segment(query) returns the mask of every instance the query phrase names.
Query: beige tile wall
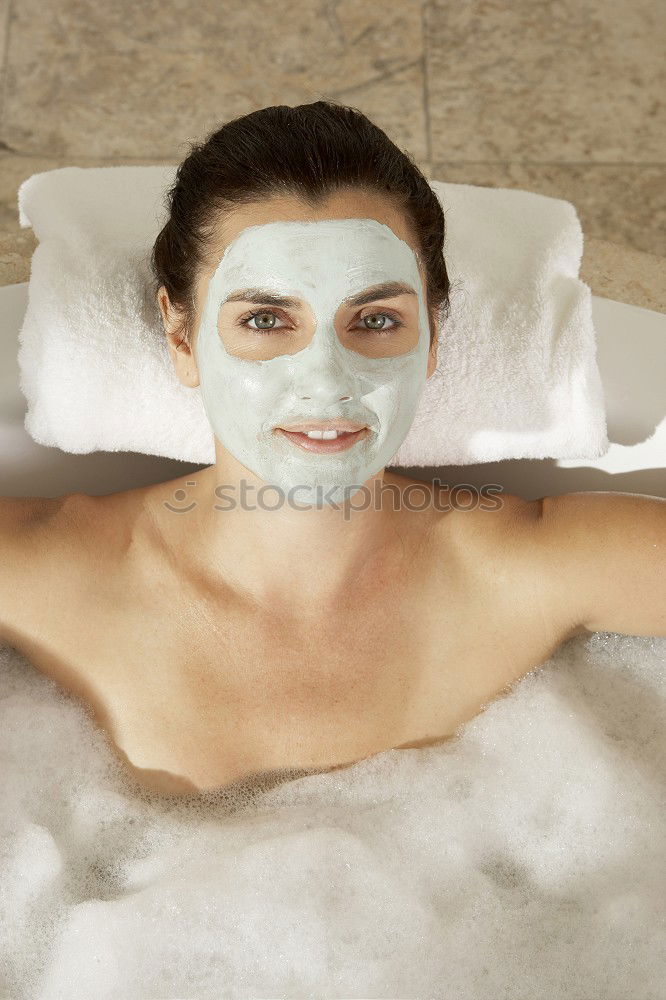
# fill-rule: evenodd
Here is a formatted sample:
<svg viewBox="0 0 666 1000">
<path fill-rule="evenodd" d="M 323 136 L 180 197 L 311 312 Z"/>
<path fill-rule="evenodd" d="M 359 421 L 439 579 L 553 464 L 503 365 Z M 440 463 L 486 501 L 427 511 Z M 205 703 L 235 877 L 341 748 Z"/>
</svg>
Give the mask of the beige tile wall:
<svg viewBox="0 0 666 1000">
<path fill-rule="evenodd" d="M 196 5 L 180 0 L 0 0 L 0 283 L 27 280 L 34 237 L 19 227 L 16 200 L 18 184 L 33 173 L 61 166 L 124 163 L 177 163 L 186 153 L 187 140 L 198 139 L 229 118 L 266 105 L 331 98 L 360 108 L 414 155 L 429 177 L 453 182 L 527 189 L 570 200 L 576 206 L 586 239 L 581 273 L 596 293 L 666 311 L 666 198 L 665 59 L 666 4 L 659 0 L 567 0 L 545 4 L 530 0 L 501 3 L 490 0 L 200 0 Z"/>
</svg>

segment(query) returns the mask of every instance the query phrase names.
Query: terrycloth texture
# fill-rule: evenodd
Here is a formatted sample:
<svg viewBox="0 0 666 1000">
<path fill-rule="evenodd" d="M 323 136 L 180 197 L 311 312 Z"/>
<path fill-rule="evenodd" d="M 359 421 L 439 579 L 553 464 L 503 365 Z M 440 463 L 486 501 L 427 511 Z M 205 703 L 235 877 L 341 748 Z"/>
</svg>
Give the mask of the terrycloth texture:
<svg viewBox="0 0 666 1000">
<path fill-rule="evenodd" d="M 605 404 L 598 367 L 589 287 L 578 278 L 584 238 L 574 206 L 569 202 L 519 190 L 497 189 L 432 181 L 432 185 L 444 208 L 447 227 L 445 257 L 452 286 L 450 316 L 440 331 L 438 370 L 429 380 L 409 434 L 389 465 L 458 465 L 515 458 L 595 458 L 608 451 Z M 28 403 L 25 427 L 36 442 L 71 452 L 134 451 L 211 465 L 215 459 L 213 437 L 198 389 L 181 385 L 173 372 L 156 303 L 150 297 L 149 255 L 155 238 L 165 220 L 164 194 L 175 176 L 174 166 L 124 166 L 96 168 L 68 167 L 35 174 L 21 184 L 18 194 L 20 224 L 32 226 L 39 243 L 32 260 L 28 307 L 19 338 L 20 385 Z"/>
<path fill-rule="evenodd" d="M 450 998 L 472 1000 L 663 1000 L 666 964 L 663 936 L 666 860 L 665 742 L 666 639 L 599 634 L 573 640 L 445 742 L 431 748 L 390 750 L 346 768 L 280 782 L 241 782 L 217 797 L 151 801 L 137 795 L 89 711 L 9 647 L 0 647 L 0 759 L 2 763 L 2 808 L 0 812 L 0 996 L 17 1000 L 135 1000 L 182 997 L 212 1000 L 227 997 Z"/>
</svg>

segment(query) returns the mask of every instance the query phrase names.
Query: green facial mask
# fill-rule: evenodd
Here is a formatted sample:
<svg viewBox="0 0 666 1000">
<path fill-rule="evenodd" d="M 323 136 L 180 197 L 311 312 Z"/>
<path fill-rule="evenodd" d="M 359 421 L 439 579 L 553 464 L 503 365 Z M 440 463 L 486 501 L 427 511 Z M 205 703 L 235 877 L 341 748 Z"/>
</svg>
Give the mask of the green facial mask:
<svg viewBox="0 0 666 1000">
<path fill-rule="evenodd" d="M 228 246 L 209 284 L 195 347 L 203 403 L 212 428 L 220 443 L 253 474 L 286 494 L 298 505 L 338 502 L 351 496 L 390 461 L 409 432 L 426 379 L 430 343 L 427 310 L 414 250 L 387 226 L 375 220 L 355 218 L 308 222 L 277 222 L 248 227 Z M 401 298 L 400 315 L 411 323 L 411 340 L 405 340 L 405 326 L 370 328 L 351 320 L 362 310 L 345 305 L 345 301 L 385 282 L 403 282 L 415 295 Z M 305 450 L 277 428 L 295 423 L 325 421 L 339 418 L 367 426 L 367 430 L 346 449 L 325 455 Z M 236 322 L 248 311 L 226 299 L 244 289 L 261 289 L 302 303 L 301 310 L 278 308 L 253 298 L 253 312 L 279 314 L 281 326 L 266 330 Z M 381 299 L 363 308 L 365 317 L 383 315 Z M 397 309 L 386 302 L 388 315 Z"/>
</svg>

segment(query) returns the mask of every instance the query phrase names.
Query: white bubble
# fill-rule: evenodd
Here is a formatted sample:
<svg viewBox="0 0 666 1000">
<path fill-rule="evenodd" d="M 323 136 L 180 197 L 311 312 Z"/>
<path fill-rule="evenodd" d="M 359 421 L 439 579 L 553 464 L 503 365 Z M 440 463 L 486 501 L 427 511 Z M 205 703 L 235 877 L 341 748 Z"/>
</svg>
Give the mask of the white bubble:
<svg viewBox="0 0 666 1000">
<path fill-rule="evenodd" d="M 555 997 L 654 998 L 663 996 L 666 962 L 663 946 L 663 901 L 666 896 L 666 810 L 664 806 L 666 639 L 599 634 L 571 640 L 446 742 L 422 749 L 391 750 L 329 773 L 274 772 L 236 783 L 212 795 L 178 799 L 138 793 L 89 713 L 8 646 L 0 647 L 0 755 L 2 766 L 0 901 L 1 996 L 44 1000 L 169 997 L 454 997 L 458 1000 L 551 1000 Z"/>
</svg>

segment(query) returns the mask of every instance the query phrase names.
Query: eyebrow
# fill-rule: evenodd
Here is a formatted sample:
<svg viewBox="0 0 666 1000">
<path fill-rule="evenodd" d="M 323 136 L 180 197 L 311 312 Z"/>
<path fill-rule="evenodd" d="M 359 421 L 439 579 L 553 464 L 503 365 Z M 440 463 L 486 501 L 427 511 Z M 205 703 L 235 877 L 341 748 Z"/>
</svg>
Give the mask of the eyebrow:
<svg viewBox="0 0 666 1000">
<path fill-rule="evenodd" d="M 384 298 L 395 298 L 401 295 L 408 294 L 416 296 L 416 291 L 408 284 L 401 282 L 394 281 L 375 285 L 358 295 L 343 300 L 345 305 L 354 306 L 364 305 Z M 269 289 L 263 288 L 245 288 L 233 293 L 226 298 L 224 302 L 246 301 L 252 303 L 279 306 L 286 308 L 298 308 L 300 304 L 299 300 L 277 295 Z"/>
</svg>

